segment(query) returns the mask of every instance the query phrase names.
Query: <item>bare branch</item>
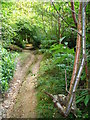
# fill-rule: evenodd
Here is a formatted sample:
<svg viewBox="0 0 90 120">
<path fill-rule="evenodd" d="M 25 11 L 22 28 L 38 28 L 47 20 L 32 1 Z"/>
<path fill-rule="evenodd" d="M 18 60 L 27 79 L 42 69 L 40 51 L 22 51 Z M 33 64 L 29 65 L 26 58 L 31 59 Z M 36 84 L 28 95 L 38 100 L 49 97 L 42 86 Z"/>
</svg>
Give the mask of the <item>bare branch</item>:
<svg viewBox="0 0 90 120">
<path fill-rule="evenodd" d="M 68 23 L 64 18 L 63 16 L 61 16 L 61 15 L 57 9 L 56 8 L 52 0 L 52 4 L 54 8 L 59 16 L 60 17 L 61 17 L 63 21 L 69 26 L 72 26 L 69 24 Z"/>
<path fill-rule="evenodd" d="M 52 99 L 54 98 L 53 95 L 47 92 L 43 92 L 46 94 Z"/>
<path fill-rule="evenodd" d="M 76 15 L 74 11 L 75 11 L 74 6 L 74 0 L 71 0 L 71 4 L 72 14 L 73 19 L 76 26 L 77 28 L 77 24 Z"/>
<path fill-rule="evenodd" d="M 67 81 L 66 70 L 65 71 L 65 76 L 66 88 L 66 92 L 67 90 Z"/>
<path fill-rule="evenodd" d="M 89 0 L 87 0 L 85 6 L 84 6 L 86 10 L 86 8 L 87 4 L 88 6 Z"/>
<path fill-rule="evenodd" d="M 74 31 L 80 35 L 81 36 L 83 35 L 77 30 L 73 28 L 68 28 Z"/>
<path fill-rule="evenodd" d="M 79 14 L 77 12 L 76 14 L 75 10 L 73 10 L 69 7 L 69 3 L 68 6 L 69 10 L 70 10 L 77 15 Z"/>
<path fill-rule="evenodd" d="M 67 81 L 66 70 L 65 71 L 65 78 L 66 88 L 66 92 L 70 94 L 67 88 Z"/>
</svg>

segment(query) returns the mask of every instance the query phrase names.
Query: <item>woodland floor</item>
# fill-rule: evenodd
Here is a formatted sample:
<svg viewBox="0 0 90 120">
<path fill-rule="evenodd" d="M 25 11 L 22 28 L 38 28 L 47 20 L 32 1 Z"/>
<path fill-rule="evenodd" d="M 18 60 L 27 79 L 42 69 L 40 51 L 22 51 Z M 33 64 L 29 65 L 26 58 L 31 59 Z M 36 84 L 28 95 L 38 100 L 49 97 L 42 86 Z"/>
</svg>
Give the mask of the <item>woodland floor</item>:
<svg viewBox="0 0 90 120">
<path fill-rule="evenodd" d="M 9 118 L 36 118 L 37 116 L 36 111 L 35 111 L 37 103 L 36 94 L 37 93 L 35 89 L 35 85 L 37 84 L 37 77 L 39 69 L 40 63 L 42 59 L 42 55 L 36 54 L 35 51 L 31 51 L 27 50 L 25 51 L 23 51 L 22 56 L 18 58 L 18 61 L 16 69 L 13 80 L 12 81 L 10 84 L 10 88 L 8 92 L 7 96 L 4 101 L 2 105 L 5 110 L 4 117 Z"/>
</svg>

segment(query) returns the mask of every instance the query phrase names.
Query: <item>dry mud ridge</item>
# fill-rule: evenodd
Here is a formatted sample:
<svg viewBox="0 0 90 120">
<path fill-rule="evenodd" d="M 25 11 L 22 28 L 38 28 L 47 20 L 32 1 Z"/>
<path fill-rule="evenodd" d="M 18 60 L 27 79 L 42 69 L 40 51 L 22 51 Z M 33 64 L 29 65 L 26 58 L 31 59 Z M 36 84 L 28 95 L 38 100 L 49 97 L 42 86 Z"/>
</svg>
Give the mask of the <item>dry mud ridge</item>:
<svg viewBox="0 0 90 120">
<path fill-rule="evenodd" d="M 37 83 L 37 77 L 39 69 L 40 64 L 42 57 L 42 55 L 36 54 L 35 56 L 34 51 L 28 51 L 28 55 L 27 56 L 25 60 L 23 60 L 23 64 L 21 64 L 21 62 L 19 58 L 18 57 L 18 61 L 16 69 L 13 80 L 12 81 L 10 84 L 10 88 L 2 104 L 0 104 L 0 110 L 1 112 L 0 111 L 1 116 L 0 117 L 3 118 L 36 118 L 37 116 L 36 111 L 35 111 L 37 103 L 36 94 L 35 86 Z M 24 51 L 24 52 L 26 55 L 27 51 Z"/>
</svg>

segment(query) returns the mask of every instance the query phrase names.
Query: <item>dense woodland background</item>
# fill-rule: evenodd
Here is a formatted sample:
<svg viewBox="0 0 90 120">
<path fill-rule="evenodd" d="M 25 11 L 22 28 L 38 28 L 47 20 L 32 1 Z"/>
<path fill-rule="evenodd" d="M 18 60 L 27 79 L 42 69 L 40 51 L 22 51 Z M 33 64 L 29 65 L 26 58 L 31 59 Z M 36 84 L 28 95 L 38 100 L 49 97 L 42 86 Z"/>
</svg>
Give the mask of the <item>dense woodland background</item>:
<svg viewBox="0 0 90 120">
<path fill-rule="evenodd" d="M 32 44 L 34 48 L 32 49 L 36 50 L 44 55 L 43 59 L 40 66 L 38 81 L 38 85 L 36 86 L 37 94 L 38 106 L 37 104 L 38 119 L 39 117 L 46 118 L 58 118 L 62 117 L 57 108 L 55 108 L 52 101 L 44 92 L 45 91 L 46 91 L 53 94 L 59 94 L 61 93 L 66 95 L 67 93 L 65 89 L 65 71 L 66 69 L 67 78 L 68 90 L 69 88 L 70 82 L 72 74 L 75 55 L 76 50 L 76 46 L 77 32 L 69 28 L 72 28 L 77 29 L 73 20 L 71 8 L 71 3 L 69 2 L 59 2 L 59 1 L 55 3 L 54 4 L 57 10 L 55 10 L 54 6 L 49 2 L 39 2 L 19 1 L 15 2 L 12 0 L 7 1 L 3 0 L 1 0 L 0 3 L 0 9 L 1 7 L 0 14 L 0 19 L 1 23 L 0 26 L 1 30 L 0 53 L 0 93 L 4 93 L 8 90 L 10 81 L 12 80 L 14 74 L 16 63 L 16 57 L 18 57 L 20 53 L 28 44 Z M 77 115 L 77 117 L 88 118 L 88 104 L 90 97 L 88 93 L 88 82 L 86 77 L 85 68 L 84 68 L 82 73 L 76 94 Z M 90 33 L 89 35 L 90 29 L 90 8 L 90 3 L 88 3 L 86 7 L 86 43 L 87 65 L 89 69 L 90 67 Z M 74 5 L 76 13 L 76 18 L 78 18 L 79 2 L 75 2 Z M 70 118 L 74 118 L 74 116 L 71 112 L 69 115 Z M 82 50 L 81 53 L 82 55 Z M 81 90 L 78 89 L 83 89 Z"/>
</svg>

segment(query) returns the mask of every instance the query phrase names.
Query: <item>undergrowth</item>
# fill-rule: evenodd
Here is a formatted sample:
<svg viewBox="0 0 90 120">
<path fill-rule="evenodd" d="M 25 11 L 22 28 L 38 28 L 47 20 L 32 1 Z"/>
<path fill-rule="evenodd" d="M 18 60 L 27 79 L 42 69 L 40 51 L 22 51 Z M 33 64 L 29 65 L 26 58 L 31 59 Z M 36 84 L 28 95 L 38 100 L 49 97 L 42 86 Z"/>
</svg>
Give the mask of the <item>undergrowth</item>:
<svg viewBox="0 0 90 120">
<path fill-rule="evenodd" d="M 45 53 L 42 61 L 40 67 L 39 76 L 37 81 L 38 83 L 36 88 L 38 92 L 37 93 L 37 101 L 38 99 L 37 112 L 38 118 L 63 118 L 60 114 L 58 110 L 55 107 L 52 101 L 44 92 L 46 92 L 50 93 L 54 95 L 60 94 L 64 94 L 67 95 L 65 88 L 65 71 L 66 69 L 67 78 L 68 90 L 69 88 L 70 82 L 73 68 L 74 60 L 74 54 L 75 54 L 73 49 L 69 49 L 68 47 L 61 44 L 57 45 L 58 44 L 55 44 L 51 46 L 49 50 L 48 48 Z M 78 108 L 77 109 L 76 113 L 78 118 L 88 118 L 87 106 L 89 101 L 90 97 L 87 90 L 85 91 L 81 90 L 83 91 L 77 91 L 76 94 L 76 104 Z M 85 71 L 83 71 L 82 76 L 80 80 L 82 82 L 79 82 L 83 85 L 79 85 L 79 88 L 77 89 L 80 89 L 80 87 L 85 87 L 86 82 L 85 81 L 86 78 Z M 71 112 L 67 118 L 74 118 L 73 114 Z M 83 83 L 84 81 L 84 84 L 82 84 Z M 84 108 L 86 109 L 83 109 Z"/>
<path fill-rule="evenodd" d="M 45 55 L 41 63 L 40 68 L 38 80 L 37 88 L 36 88 L 38 92 L 37 95 L 38 103 L 37 107 L 38 117 L 41 118 L 62 118 L 62 117 L 59 112 L 55 107 L 51 99 L 44 93 L 45 91 L 55 95 L 56 94 L 68 94 L 65 91 L 65 69 L 67 72 L 67 77 L 68 81 L 68 85 L 70 80 L 73 67 L 74 53 L 73 49 L 70 50 L 69 48 L 61 44 L 62 45 L 55 45 L 55 44 L 49 49 L 48 50 L 48 54 L 45 54 Z M 71 117 L 74 117 L 72 116 L 74 115 L 70 114 Z M 68 55 L 67 53 L 68 50 Z"/>
</svg>

